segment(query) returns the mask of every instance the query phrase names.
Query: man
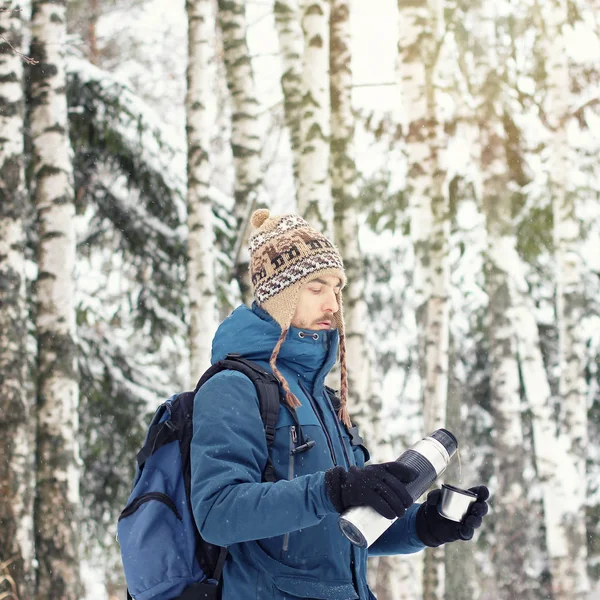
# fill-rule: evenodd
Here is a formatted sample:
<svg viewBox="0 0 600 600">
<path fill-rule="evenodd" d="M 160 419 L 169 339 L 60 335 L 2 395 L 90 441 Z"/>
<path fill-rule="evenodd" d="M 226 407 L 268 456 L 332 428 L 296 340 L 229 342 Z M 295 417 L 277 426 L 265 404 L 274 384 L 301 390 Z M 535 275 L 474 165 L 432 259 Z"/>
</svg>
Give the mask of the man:
<svg viewBox="0 0 600 600">
<path fill-rule="evenodd" d="M 410 553 L 458 539 L 470 539 L 487 511 L 487 488 L 474 488 L 479 497 L 461 524 L 441 518 L 434 505 L 440 491 L 432 492 L 424 505 L 414 505 L 404 485 L 416 479 L 417 471 L 395 462 L 363 466 L 369 455 L 363 447 L 351 445 L 345 426 L 350 427 L 343 312 L 341 291 L 346 281 L 342 260 L 335 246 L 298 216 L 270 217 L 269 210 L 256 210 L 251 221 L 256 230 L 250 240 L 250 273 L 256 301 L 251 309 L 241 305 L 221 324 L 213 341 L 212 362 L 223 359 L 228 353 L 238 353 L 270 370 L 280 381 L 284 396 L 273 444 L 268 452 L 254 384 L 240 372 L 224 371 L 212 377 L 196 395 L 194 409 L 194 434 L 191 451 L 193 513 L 205 541 L 230 548 L 223 575 L 223 600 L 280 600 L 294 598 L 344 600 L 374 598 L 366 582 L 367 555 Z M 337 523 L 340 512 L 357 505 L 369 505 L 387 518 L 401 517 L 368 550 L 355 547 L 342 535 Z M 335 363 L 338 351 L 341 365 L 340 405 L 336 412 L 324 389 L 324 379 Z M 265 483 L 262 478 L 269 452 L 277 481 Z"/>
</svg>

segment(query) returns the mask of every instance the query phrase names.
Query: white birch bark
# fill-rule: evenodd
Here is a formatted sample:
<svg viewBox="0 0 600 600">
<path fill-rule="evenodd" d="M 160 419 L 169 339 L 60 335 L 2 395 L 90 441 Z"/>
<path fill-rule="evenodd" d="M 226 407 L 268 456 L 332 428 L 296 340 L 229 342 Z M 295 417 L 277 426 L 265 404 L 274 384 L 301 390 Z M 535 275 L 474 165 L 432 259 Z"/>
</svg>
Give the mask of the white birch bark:
<svg viewBox="0 0 600 600">
<path fill-rule="evenodd" d="M 33 473 L 34 439 L 35 431 L 31 414 L 31 387 L 28 383 L 27 354 L 27 316 L 24 219 L 27 194 L 25 187 L 23 121 L 24 117 L 23 60 L 17 53 L 22 51 L 22 4 L 16 1 L 8 1 L 0 6 L 0 129 L 0 278 L 0 398 L 0 565 L 0 578 L 7 577 L 0 585 L 0 597 L 14 587 L 20 597 L 33 597 L 35 577 L 33 571 L 34 548 L 33 509 L 34 485 Z"/>
<path fill-rule="evenodd" d="M 445 424 L 447 403 L 449 335 L 449 235 L 450 231 L 449 196 L 443 163 L 444 131 L 437 114 L 434 78 L 442 42 L 444 25 L 442 0 L 422 0 L 418 2 L 405 3 L 399 0 L 398 7 L 400 15 L 399 60 L 399 72 L 405 117 L 408 165 L 407 182 L 412 237 L 415 256 L 414 285 L 417 307 L 417 321 L 420 332 L 419 351 L 424 403 L 424 426 L 427 433 Z M 424 571 L 423 596 L 425 600 L 441 600 L 444 595 L 444 569 L 443 548 L 426 551 Z"/>
<path fill-rule="evenodd" d="M 450 36 L 449 58 L 452 62 L 451 71 L 453 79 L 452 97 L 455 104 L 456 129 L 453 138 L 460 142 L 462 151 L 468 153 L 461 161 L 458 172 L 468 181 L 474 184 L 474 201 L 481 199 L 480 136 L 475 101 L 473 97 L 472 79 L 477 73 L 463 69 L 465 52 L 454 36 Z M 476 598 L 496 598 L 485 588 L 494 582 L 492 578 L 483 576 L 476 560 L 477 543 L 462 544 L 445 544 L 445 598 L 455 600 L 472 600 Z M 447 428 L 457 436 L 461 457 L 468 457 L 477 452 L 477 441 L 472 439 L 468 428 L 469 416 L 464 395 L 465 378 L 461 374 L 457 362 L 462 351 L 462 333 L 459 329 L 451 338 L 449 354 L 449 376 L 446 418 Z M 460 487 L 467 487 L 478 482 L 477 464 L 463 461 L 451 461 L 443 479 Z M 462 230 L 457 236 L 461 243 L 472 244 L 477 237 L 485 238 L 485 219 L 478 219 L 476 231 Z M 454 19 L 464 19 L 464 29 L 472 31 L 473 22 L 478 23 L 478 16 L 470 6 L 460 18 L 455 14 Z M 464 311 L 464 307 L 452 304 L 452 312 Z M 453 153 L 450 140 L 449 155 Z M 463 256 L 462 261 L 470 260 Z"/>
<path fill-rule="evenodd" d="M 77 441 L 79 400 L 74 295 L 75 238 L 72 152 L 68 135 L 65 65 L 66 37 L 66 0 L 35 0 L 32 4 L 32 37 L 31 56 L 40 62 L 30 69 L 31 89 L 31 112 L 30 116 L 36 203 L 39 231 L 37 292 L 38 308 L 36 321 L 38 344 L 38 409 L 37 494 L 35 502 L 35 525 L 37 558 L 39 563 L 37 597 L 41 600 L 56 598 L 75 600 L 79 597 L 80 587 L 78 542 L 80 461 Z"/>
<path fill-rule="evenodd" d="M 348 0 L 332 0 L 331 9 L 330 91 L 331 95 L 331 174 L 334 215 L 335 241 L 343 258 L 348 281 L 344 296 L 345 329 L 348 353 L 348 372 L 352 414 L 358 421 L 363 431 L 372 439 L 371 434 L 366 428 L 370 420 L 370 408 L 367 403 L 369 362 L 365 339 L 367 318 L 367 308 L 364 299 L 364 276 L 359 241 L 355 155 L 353 145 L 355 123 L 351 101 L 352 79 L 350 45 L 350 16 Z"/>
<path fill-rule="evenodd" d="M 214 120 L 208 108 L 215 85 L 211 63 L 216 45 L 215 17 L 213 13 L 211 0 L 188 0 L 186 7 L 188 18 L 188 53 L 186 111 L 188 160 L 187 173 L 188 187 L 187 192 L 188 226 L 187 259 L 187 276 L 190 305 L 189 327 L 190 349 L 190 376 L 189 381 L 192 385 L 210 365 L 212 339 L 218 325 L 215 293 L 214 256 L 215 237 L 213 230 L 213 217 L 210 190 L 212 168 L 210 158 L 211 135 L 214 129 Z"/>
<path fill-rule="evenodd" d="M 506 151 L 507 141 L 502 119 L 505 108 L 505 86 L 499 74 L 505 51 L 497 32 L 498 22 L 496 5 L 486 2 L 477 12 L 479 23 L 479 43 L 485 50 L 477 58 L 479 141 L 481 179 L 480 186 L 487 231 L 486 288 L 488 299 L 489 339 L 489 358 L 491 365 L 491 402 L 494 432 L 493 438 L 495 489 L 494 517 L 496 545 L 493 560 L 496 575 L 495 592 L 499 598 L 505 600 L 534 598 L 538 587 L 530 557 L 535 532 L 542 524 L 535 522 L 528 498 L 531 481 L 525 481 L 526 460 L 521 405 L 521 386 L 517 347 L 517 334 L 513 320 L 514 300 L 510 283 L 515 260 L 519 261 L 516 234 L 513 218 L 513 198 L 509 184 L 510 176 Z"/>
<path fill-rule="evenodd" d="M 549 180 L 553 208 L 556 269 L 556 312 L 559 342 L 558 362 L 559 366 L 559 393 L 561 400 L 561 413 L 560 424 L 569 441 L 568 457 L 574 464 L 578 482 L 586 481 L 587 425 L 586 385 L 584 374 L 586 359 L 585 339 L 582 324 L 584 313 L 583 269 L 579 248 L 583 230 L 575 212 L 577 203 L 570 176 L 571 164 L 569 136 L 569 116 L 570 80 L 568 66 L 568 54 L 562 29 L 567 22 L 568 9 L 566 0 L 551 0 L 544 5 L 544 16 L 546 28 L 546 51 L 547 93 L 545 107 L 547 121 L 551 130 Z M 567 546 L 559 549 L 549 548 L 552 563 L 553 591 L 558 598 L 576 597 L 590 590 L 586 568 L 587 556 L 585 517 L 585 494 L 578 494 L 570 504 L 562 506 L 560 523 Z"/>
<path fill-rule="evenodd" d="M 294 179 L 297 196 L 299 187 L 299 175 L 301 151 L 301 137 L 300 133 L 302 97 L 302 65 L 304 50 L 303 34 L 300 22 L 300 13 L 297 0 L 275 0 L 274 9 L 275 21 L 279 43 L 282 65 L 282 72 L 281 83 L 284 100 L 284 110 L 285 122 L 289 132 L 292 157 Z"/>
<path fill-rule="evenodd" d="M 248 224 L 250 212 L 258 200 L 260 188 L 262 184 L 261 157 L 261 132 L 259 120 L 259 105 L 256 95 L 255 84 L 247 41 L 247 24 L 244 0 L 218 0 L 218 22 L 222 34 L 227 85 L 230 95 L 232 107 L 232 125 L 231 144 L 233 156 L 235 176 L 234 194 L 235 198 L 235 214 L 241 239 L 236 254 L 237 279 L 245 302 L 250 304 L 252 296 L 248 273 L 248 255 L 244 252 L 250 231 Z"/>
<path fill-rule="evenodd" d="M 486 270 L 486 284 L 489 301 L 491 382 L 491 402 L 494 420 L 494 472 L 497 483 L 494 496 L 499 500 L 494 503 L 496 547 L 494 558 L 496 573 L 496 586 L 498 597 L 504 600 L 534 598 L 537 581 L 531 577 L 532 570 L 529 555 L 533 540 L 529 533 L 535 526 L 528 505 L 528 486 L 524 480 L 525 462 L 518 358 L 517 353 L 517 335 L 513 318 L 513 296 L 510 290 L 510 280 L 515 260 L 519 258 L 516 252 L 516 238 L 512 216 L 512 196 L 508 191 L 506 161 L 504 150 L 505 141 L 499 114 L 495 114 L 493 103 L 482 117 L 481 143 L 482 153 L 481 162 L 483 185 L 483 203 L 486 216 L 488 239 L 488 252 Z"/>
<path fill-rule="evenodd" d="M 444 142 L 443 124 L 438 120 L 433 79 L 438 55 L 439 30 L 443 23 L 440 12 L 442 5 L 440 0 L 428 2 L 399 3 L 400 18 L 399 69 L 407 123 L 408 187 L 412 237 L 415 255 L 414 287 L 417 298 L 419 325 L 423 333 L 421 347 L 425 410 L 425 426 L 428 432 L 444 424 L 446 410 L 449 331 L 449 262 L 448 258 L 450 225 L 449 212 L 449 199 L 442 157 Z"/>
<path fill-rule="evenodd" d="M 574 464 L 569 458 L 569 446 L 568 437 L 563 433 L 557 431 L 551 390 L 541 350 L 538 327 L 535 317 L 535 308 L 526 279 L 523 266 L 515 247 L 506 250 L 505 260 L 510 266 L 510 294 L 514 298 L 512 316 L 517 337 L 519 361 L 523 385 L 528 407 L 531 412 L 536 472 L 541 489 L 546 546 L 550 561 L 551 568 L 563 557 L 568 556 L 569 548 L 569 532 L 563 525 L 565 507 L 572 506 L 574 502 L 578 502 L 579 488 L 576 483 L 578 475 Z M 568 597 L 559 592 L 556 597 L 560 599 Z"/>
<path fill-rule="evenodd" d="M 353 144 L 355 120 L 352 108 L 352 89 L 350 7 L 348 0 L 332 0 L 330 22 L 330 86 L 331 126 L 330 165 L 334 218 L 334 239 L 343 257 L 348 283 L 344 291 L 344 309 L 351 416 L 358 424 L 362 437 L 372 446 L 376 440 L 388 437 L 377 435 L 377 416 L 375 407 L 370 401 L 370 354 L 366 339 L 367 307 L 364 298 L 364 272 L 359 240 L 355 153 Z M 394 574 L 398 572 L 398 557 L 381 557 L 375 562 L 369 561 L 369 579 L 377 590 L 377 596 L 382 600 L 391 596 Z M 385 449 L 374 449 L 373 460 L 379 459 L 375 456 Z"/>
<path fill-rule="evenodd" d="M 301 144 L 301 153 L 299 167 L 299 180 L 298 201 L 299 213 L 328 237 L 333 239 L 333 210 L 329 172 L 330 145 L 330 96 L 329 73 L 329 28 L 330 4 L 328 0 L 301 0 L 300 5 L 304 43 L 302 79 L 302 115 L 300 128 Z"/>
</svg>

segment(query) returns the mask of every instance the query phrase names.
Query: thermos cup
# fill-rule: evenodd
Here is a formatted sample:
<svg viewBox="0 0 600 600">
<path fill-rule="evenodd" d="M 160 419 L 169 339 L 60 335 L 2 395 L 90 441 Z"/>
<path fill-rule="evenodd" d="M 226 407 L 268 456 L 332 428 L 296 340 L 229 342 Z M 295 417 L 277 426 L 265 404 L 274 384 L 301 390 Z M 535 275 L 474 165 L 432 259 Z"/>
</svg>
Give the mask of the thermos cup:
<svg viewBox="0 0 600 600">
<path fill-rule="evenodd" d="M 440 500 L 438 504 L 438 512 L 445 518 L 456 522 L 460 522 L 466 514 L 471 504 L 477 500 L 477 495 L 469 490 L 463 490 L 447 484 L 443 484 L 441 494 Z"/>
<path fill-rule="evenodd" d="M 414 501 L 418 499 L 445 470 L 450 460 L 457 451 L 458 444 L 454 435 L 446 429 L 437 429 L 428 436 L 419 441 L 399 457 L 397 461 L 415 468 L 419 473 L 417 479 L 405 486 Z M 368 547 L 380 537 L 397 519 L 387 519 L 370 507 L 366 506 L 352 507 L 340 515 L 339 526 L 344 535 L 354 544 L 361 547 Z M 460 490 L 451 486 L 445 486 L 438 509 L 443 516 L 456 520 L 456 518 L 448 517 L 442 511 L 454 517 L 463 509 L 465 499 L 474 501 L 471 497 L 477 498 L 473 493 Z M 466 508 L 458 519 L 459 522 L 471 503 L 468 501 Z"/>
</svg>

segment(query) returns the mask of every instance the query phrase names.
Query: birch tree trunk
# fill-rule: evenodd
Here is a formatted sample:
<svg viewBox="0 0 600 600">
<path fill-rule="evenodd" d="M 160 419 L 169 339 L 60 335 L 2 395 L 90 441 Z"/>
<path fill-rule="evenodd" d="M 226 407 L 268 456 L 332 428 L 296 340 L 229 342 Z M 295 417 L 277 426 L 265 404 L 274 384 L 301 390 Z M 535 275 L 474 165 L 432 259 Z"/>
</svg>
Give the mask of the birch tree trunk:
<svg viewBox="0 0 600 600">
<path fill-rule="evenodd" d="M 452 461 L 444 474 L 445 480 L 464 488 L 480 481 L 479 465 L 477 460 L 470 460 L 480 455 L 478 436 L 473 437 L 473 430 L 470 424 L 473 413 L 477 408 L 478 398 L 465 399 L 466 376 L 461 371 L 459 360 L 462 352 L 462 332 L 451 335 L 449 357 L 449 379 L 446 418 L 447 428 L 457 436 L 462 461 Z M 482 573 L 481 565 L 475 560 L 480 551 L 477 539 L 474 543 L 462 544 L 446 544 L 445 549 L 445 598 L 455 600 L 472 600 L 476 598 L 495 598 L 496 594 L 488 589 L 494 584 L 493 578 Z M 475 195 L 472 201 L 479 202 L 481 198 L 480 138 L 479 125 L 474 113 L 475 102 L 472 95 L 471 77 L 478 73 L 459 69 L 454 71 L 456 78 L 453 94 L 456 108 L 456 128 L 455 137 L 466 145 L 469 160 L 465 165 L 465 180 L 475 185 Z M 473 233 L 464 228 L 457 236 L 461 244 L 469 245 L 481 236 L 485 239 L 485 219 L 480 219 Z M 454 16 L 455 20 L 461 19 L 466 29 L 473 31 L 470 17 L 474 12 L 470 6 L 466 15 Z M 453 312 L 465 311 L 463 307 L 453 306 Z M 473 273 L 474 284 L 479 278 L 479 274 Z M 462 67 L 464 63 L 461 56 L 457 61 Z M 463 255 L 462 261 L 469 260 Z M 487 528 L 491 524 L 488 518 Z"/>
<path fill-rule="evenodd" d="M 333 238 L 333 210 L 329 172 L 330 146 L 330 95 L 329 72 L 329 28 L 330 4 L 328 0 L 301 0 L 300 6 L 304 39 L 304 48 L 302 78 L 302 115 L 300 128 L 301 142 L 298 200 L 299 211 L 302 216 L 329 238 Z"/>
<path fill-rule="evenodd" d="M 573 464 L 565 460 L 569 452 L 567 436 L 557 431 L 551 390 L 541 349 L 538 326 L 535 316 L 535 308 L 526 279 L 523 266 L 515 248 L 509 248 L 506 259 L 511 264 L 510 292 L 513 302 L 512 316 L 517 337 L 519 363 L 524 392 L 531 415 L 536 474 L 541 490 L 545 539 L 545 550 L 552 561 L 552 555 L 568 550 L 568 544 L 564 529 L 561 524 L 564 507 L 570 505 L 574 500 L 572 496 L 579 493 L 579 489 L 571 487 L 569 482 L 576 481 L 577 474 Z M 565 596 L 555 595 L 550 590 L 546 590 L 547 594 L 559 600 Z M 542 565 L 545 570 L 549 565 Z"/>
<path fill-rule="evenodd" d="M 31 56 L 40 62 L 30 69 L 30 118 L 34 168 L 35 196 L 39 228 L 37 296 L 38 306 L 36 320 L 38 344 L 38 402 L 37 495 L 35 501 L 36 548 L 39 565 L 37 597 L 41 600 L 56 598 L 63 600 L 76 600 L 80 594 L 79 558 L 78 545 L 80 459 L 77 441 L 79 392 L 76 353 L 76 328 L 74 298 L 75 237 L 72 151 L 69 143 L 64 55 L 66 48 L 66 0 L 35 0 L 32 4 L 32 39 Z"/>
<path fill-rule="evenodd" d="M 344 294 L 344 307 L 350 401 L 352 418 L 358 423 L 362 436 L 367 442 L 381 439 L 376 430 L 377 417 L 374 406 L 370 401 L 370 355 L 366 340 L 367 308 L 364 298 L 364 278 L 363 259 L 359 244 L 359 235 L 356 179 L 357 175 L 353 142 L 355 127 L 355 120 L 352 108 L 352 89 L 350 9 L 348 0 L 332 0 L 330 20 L 330 88 L 331 126 L 330 165 L 334 218 L 334 238 L 343 258 L 348 281 Z M 369 561 L 369 581 L 375 582 L 380 600 L 390 597 L 390 580 L 398 570 L 398 557 L 379 557 L 376 562 Z"/>
<path fill-rule="evenodd" d="M 33 519 L 35 430 L 32 421 L 31 388 L 28 384 L 27 353 L 27 316 L 24 219 L 27 200 L 24 176 L 24 154 L 23 121 L 24 117 L 23 60 L 17 53 L 22 51 L 22 34 L 21 3 L 9 1 L 0 6 L 0 133 L 2 140 L 0 147 L 0 282 L 0 412 L 0 566 L 0 578 L 7 577 L 0 585 L 0 596 L 13 590 L 19 597 L 33 597 L 35 578 L 33 571 L 34 547 Z"/>
<path fill-rule="evenodd" d="M 549 181 L 553 208 L 556 269 L 556 314 L 559 338 L 559 393 L 561 400 L 561 413 L 560 426 L 568 438 L 569 446 L 568 458 L 574 465 L 578 481 L 586 481 L 587 424 L 586 384 L 584 374 L 586 359 L 585 337 L 582 328 L 584 312 L 583 270 L 579 244 L 582 237 L 582 225 L 577 216 L 577 202 L 570 174 L 572 168 L 568 130 L 571 123 L 569 117 L 570 80 L 568 66 L 568 54 L 562 29 L 567 22 L 568 9 L 566 0 L 552 0 L 544 6 L 546 26 L 546 66 L 547 78 L 546 117 L 551 130 Z M 590 589 L 586 570 L 587 554 L 585 520 L 585 494 L 576 494 L 568 505 L 563 505 L 560 523 L 567 546 L 549 548 L 552 562 L 553 592 L 558 599 L 578 597 Z"/>
<path fill-rule="evenodd" d="M 487 227 L 486 285 L 488 308 L 491 375 L 491 402 L 494 432 L 492 443 L 494 454 L 494 474 L 496 481 L 493 522 L 495 543 L 493 560 L 496 576 L 495 594 L 502 600 L 535 598 L 538 582 L 530 575 L 534 571 L 530 555 L 534 542 L 532 531 L 538 530 L 542 522 L 535 522 L 528 496 L 532 481 L 526 481 L 524 475 L 527 465 L 521 405 L 521 385 L 517 349 L 517 338 L 513 318 L 514 295 L 511 291 L 511 275 L 520 262 L 513 216 L 513 196 L 510 190 L 510 173 L 506 148 L 508 143 L 502 115 L 507 109 L 506 73 L 502 71 L 507 51 L 498 28 L 497 7 L 492 3 L 483 3 L 477 11 L 479 30 L 478 45 L 485 50 L 477 57 L 479 110 L 478 114 L 482 204 Z"/>
<path fill-rule="evenodd" d="M 284 113 L 286 125 L 289 131 L 293 166 L 293 171 L 297 201 L 300 184 L 299 175 L 301 152 L 301 136 L 300 132 L 301 122 L 302 92 L 302 65 L 304 50 L 303 34 L 300 22 L 300 14 L 297 0 L 275 0 L 274 7 L 275 21 L 279 42 L 282 64 L 282 72 L 281 83 L 284 100 Z"/>
<path fill-rule="evenodd" d="M 442 0 L 423 0 L 407 3 L 398 0 L 398 7 L 400 15 L 399 70 L 407 129 L 406 139 L 408 162 L 407 187 L 411 220 L 411 233 L 415 256 L 414 284 L 417 306 L 417 321 L 420 332 L 419 353 L 423 386 L 425 431 L 428 433 L 445 424 L 447 399 L 449 334 L 449 236 L 450 230 L 449 197 L 441 154 L 444 146 L 443 125 L 437 117 L 434 78 L 442 42 L 444 25 Z M 424 600 L 441 600 L 444 595 L 444 569 L 443 548 L 426 551 L 424 573 Z"/>
<path fill-rule="evenodd" d="M 505 600 L 533 598 L 537 582 L 530 579 L 531 566 L 528 554 L 532 544 L 528 532 L 531 527 L 532 516 L 528 501 L 528 489 L 523 474 L 526 468 L 521 410 L 519 365 L 517 358 L 517 341 L 512 318 L 512 299 L 509 281 L 514 266 L 516 242 L 512 216 L 512 198 L 509 191 L 504 144 L 500 115 L 494 113 L 494 105 L 499 104 L 492 101 L 482 120 L 481 163 L 483 182 L 483 201 L 487 224 L 488 250 L 486 270 L 487 292 L 489 300 L 491 388 L 494 423 L 494 472 L 497 482 L 495 491 L 494 518 L 496 542 L 494 556 L 498 598 Z"/>
<path fill-rule="evenodd" d="M 462 338 L 451 334 L 450 346 L 448 407 L 447 414 L 447 428 L 456 435 L 462 461 L 452 460 L 444 474 L 445 480 L 461 488 L 469 487 L 480 480 L 476 461 L 471 460 L 480 453 L 477 442 L 471 435 L 472 429 L 469 425 L 469 416 L 472 412 L 477 399 L 465 399 L 465 379 L 458 376 L 461 370 L 457 365 L 459 351 Z M 478 552 L 477 540 L 470 543 L 453 543 L 445 545 L 445 599 L 450 600 L 470 600 L 496 597 L 496 595 L 486 595 L 484 591 L 486 584 L 490 583 L 491 577 L 482 576 L 480 566 L 474 558 Z M 489 528 L 489 517 L 484 527 Z M 480 536 L 478 531 L 476 538 Z M 485 226 L 482 222 L 481 227 Z"/>
<path fill-rule="evenodd" d="M 357 178 L 353 144 L 355 124 L 351 101 L 352 79 L 350 45 L 350 16 L 348 0 L 332 0 L 330 25 L 331 39 L 330 64 L 331 81 L 331 173 L 334 216 L 335 241 L 343 257 L 348 283 L 344 296 L 345 327 L 349 361 L 348 365 L 349 389 L 352 401 L 352 413 L 359 421 L 362 430 L 373 439 L 365 428 L 372 419 L 368 402 L 368 378 L 369 364 L 365 336 L 367 309 L 364 299 L 364 271 L 358 237 L 359 237 L 356 178 Z"/>
<path fill-rule="evenodd" d="M 450 225 L 449 214 L 449 198 L 441 156 L 444 145 L 443 123 L 438 120 L 433 79 L 441 41 L 437 35 L 442 25 L 441 1 L 398 3 L 402 25 L 399 44 L 400 69 L 404 106 L 408 121 L 407 136 L 409 210 L 411 215 L 411 233 L 415 255 L 415 292 L 417 296 L 419 325 L 422 332 L 421 355 L 424 386 L 425 424 L 427 430 L 444 425 L 446 412 L 449 320 L 449 262 L 448 258 Z"/>
<path fill-rule="evenodd" d="M 243 300 L 250 304 L 252 295 L 248 272 L 249 258 L 245 251 L 249 232 L 249 216 L 258 199 L 260 188 L 262 184 L 261 157 L 261 133 L 259 119 L 259 105 L 256 97 L 255 84 L 247 41 L 247 26 L 244 0 L 218 0 L 218 22 L 222 33 L 227 84 L 232 104 L 232 127 L 231 144 L 234 162 L 235 178 L 234 192 L 235 200 L 235 212 L 240 238 L 236 259 L 237 276 Z"/>
<path fill-rule="evenodd" d="M 213 213 L 209 190 L 211 182 L 210 146 L 214 120 L 209 112 L 208 107 L 215 85 L 210 64 L 216 44 L 215 18 L 212 8 L 212 0 L 188 0 L 186 7 L 188 18 L 188 54 L 186 103 L 188 163 L 187 170 L 188 187 L 187 192 L 188 227 L 187 258 L 187 275 L 190 304 L 190 382 L 194 382 L 210 365 L 212 338 L 217 327 L 217 311 L 215 294 Z"/>
</svg>

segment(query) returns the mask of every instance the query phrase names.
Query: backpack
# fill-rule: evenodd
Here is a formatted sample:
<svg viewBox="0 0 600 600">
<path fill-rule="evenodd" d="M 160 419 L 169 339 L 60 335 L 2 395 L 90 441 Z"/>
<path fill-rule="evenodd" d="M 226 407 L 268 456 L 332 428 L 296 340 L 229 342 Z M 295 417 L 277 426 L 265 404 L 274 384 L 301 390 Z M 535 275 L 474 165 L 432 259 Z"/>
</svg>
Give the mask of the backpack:
<svg viewBox="0 0 600 600">
<path fill-rule="evenodd" d="M 196 527 L 192 511 L 190 495 L 191 484 L 190 447 L 193 431 L 193 406 L 195 394 L 205 382 L 218 372 L 225 370 L 240 371 L 252 381 L 256 388 L 268 448 L 273 444 L 280 405 L 280 392 L 279 383 L 272 373 L 236 354 L 229 354 L 225 359 L 214 364 L 204 373 L 193 392 L 184 392 L 173 396 L 159 406 L 149 427 L 144 445 L 137 455 L 137 467 L 132 490 L 126 506 L 119 517 L 117 528 L 123 566 L 128 587 L 127 598 L 137 600 L 218 600 L 221 596 L 221 575 L 227 555 L 227 549 L 205 542 Z M 263 476 L 263 481 L 275 481 L 274 468 L 269 458 Z"/>
</svg>

